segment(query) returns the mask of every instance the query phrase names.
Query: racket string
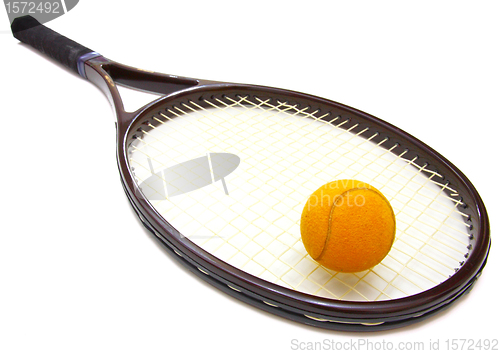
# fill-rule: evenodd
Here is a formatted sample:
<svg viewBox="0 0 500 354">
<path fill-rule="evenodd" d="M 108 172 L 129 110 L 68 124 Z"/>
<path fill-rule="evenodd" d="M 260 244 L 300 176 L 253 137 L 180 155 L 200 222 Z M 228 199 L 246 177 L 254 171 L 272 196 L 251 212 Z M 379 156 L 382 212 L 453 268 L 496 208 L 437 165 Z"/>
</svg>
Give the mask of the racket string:
<svg viewBox="0 0 500 354">
<path fill-rule="evenodd" d="M 460 253 L 469 243 L 461 212 L 456 208 L 461 202 L 456 192 L 448 184 L 433 180 L 434 176 L 442 178 L 438 173 L 416 163 L 416 158 L 404 159 L 407 149 L 398 155 L 393 152 L 397 145 L 387 148 L 381 147 L 388 141 L 375 132 L 365 139 L 369 127 L 356 132 L 358 124 L 342 129 L 350 120 L 336 117 L 326 121 L 330 113 L 322 114 L 317 110 L 268 99 L 242 95 L 235 99 L 228 97 L 205 101 L 203 106 L 191 100 L 179 106 L 170 107 L 153 120 L 131 146 L 129 158 L 139 185 L 151 175 L 151 169 L 146 161 L 153 161 L 157 171 L 193 158 L 203 150 L 237 152 L 245 159 L 245 187 L 235 187 L 234 193 L 241 195 L 248 204 L 244 205 L 237 200 L 221 202 L 218 189 L 206 187 L 194 192 L 195 196 L 185 195 L 152 202 L 162 215 L 194 242 L 225 261 L 262 278 L 290 288 L 320 296 L 366 301 L 396 298 L 424 290 L 446 279 L 457 266 L 441 259 L 450 255 L 431 241 Z M 300 212 L 306 196 L 321 184 L 346 175 L 372 183 L 389 197 L 398 216 L 398 235 L 394 246 L 386 260 L 369 271 L 359 274 L 346 274 L 332 272 L 317 265 L 305 252 L 298 231 Z M 201 209 L 209 214 L 202 223 L 195 217 L 186 217 L 177 203 L 189 205 L 188 213 Z M 306 163 L 308 153 L 314 154 L 320 148 L 328 152 L 311 163 Z M 424 242 L 419 227 L 425 227 L 433 230 Z M 261 189 L 269 190 L 264 204 L 256 197 L 263 194 Z M 197 237 L 191 232 L 209 233 L 212 237 Z M 256 132 L 250 144 L 246 141 L 250 134 L 246 129 Z M 276 151 L 281 161 L 269 155 L 268 150 Z M 219 215 L 210 211 L 215 205 L 222 211 Z M 194 148 L 194 144 L 183 144 L 192 139 L 202 148 Z M 239 211 L 231 216 L 221 216 L 233 209 Z M 285 192 L 296 188 L 301 192 L 289 195 Z M 448 244 L 447 238 L 457 241 L 459 246 Z M 296 179 L 305 181 L 303 185 L 294 179 L 290 170 L 294 171 Z M 432 268 L 427 265 L 429 259 L 436 263 Z M 294 143 L 296 136 L 303 140 L 300 144 Z M 260 210 L 266 215 L 260 216 L 253 210 Z M 445 190 L 455 192 L 452 197 Z M 170 181 L 163 180 L 163 187 Z"/>
</svg>

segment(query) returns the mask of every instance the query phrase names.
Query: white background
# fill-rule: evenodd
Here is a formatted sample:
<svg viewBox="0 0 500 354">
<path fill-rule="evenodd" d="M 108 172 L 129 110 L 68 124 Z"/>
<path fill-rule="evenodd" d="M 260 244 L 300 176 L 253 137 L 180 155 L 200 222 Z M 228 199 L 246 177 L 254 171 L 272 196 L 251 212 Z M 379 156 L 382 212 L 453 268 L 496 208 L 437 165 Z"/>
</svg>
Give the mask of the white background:
<svg viewBox="0 0 500 354">
<path fill-rule="evenodd" d="M 440 349 L 445 349 L 445 339 L 500 339 L 496 321 L 499 317 L 497 272 L 499 268 L 497 235 L 499 211 L 498 170 L 500 52 L 498 42 L 500 5 L 499 1 L 216 1 L 173 1 L 143 0 L 138 2 L 82 0 L 71 12 L 47 24 L 53 29 L 110 58 L 137 67 L 191 77 L 258 84 L 291 89 L 329 98 L 371 113 L 411 133 L 447 157 L 467 175 L 479 191 L 487 207 L 491 221 L 493 246 L 486 269 L 472 292 L 452 308 L 420 324 L 386 332 L 364 334 L 333 332 L 293 323 L 250 307 L 216 290 L 180 266 L 141 226 L 122 191 L 115 160 L 113 112 L 103 94 L 89 83 L 11 37 L 6 13 L 0 11 L 0 57 L 2 149 L 1 153 L 0 316 L 0 353 L 151 353 L 216 351 L 220 353 L 292 352 L 292 339 L 304 342 L 332 340 L 343 342 L 360 339 L 382 342 L 422 341 L 426 345 L 440 339 Z"/>
</svg>

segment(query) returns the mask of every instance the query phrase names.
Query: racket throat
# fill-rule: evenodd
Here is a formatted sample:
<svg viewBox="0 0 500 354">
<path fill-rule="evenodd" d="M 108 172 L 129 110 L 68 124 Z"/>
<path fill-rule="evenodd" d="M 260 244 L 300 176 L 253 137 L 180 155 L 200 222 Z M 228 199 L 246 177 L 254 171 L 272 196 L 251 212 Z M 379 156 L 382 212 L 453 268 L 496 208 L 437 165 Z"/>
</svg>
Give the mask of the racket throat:
<svg viewBox="0 0 500 354">
<path fill-rule="evenodd" d="M 103 91 L 114 108 L 117 116 L 119 125 L 125 127 L 131 122 L 131 120 L 147 107 L 165 96 L 180 91 L 194 87 L 207 82 L 194 79 L 159 73 L 140 69 L 124 65 L 108 59 L 93 52 L 87 57 L 82 57 L 80 61 L 81 71 L 81 75 L 93 83 Z M 160 97 L 132 112 L 127 112 L 124 107 L 123 100 L 117 87 L 117 85 L 151 94 L 160 95 Z"/>
</svg>

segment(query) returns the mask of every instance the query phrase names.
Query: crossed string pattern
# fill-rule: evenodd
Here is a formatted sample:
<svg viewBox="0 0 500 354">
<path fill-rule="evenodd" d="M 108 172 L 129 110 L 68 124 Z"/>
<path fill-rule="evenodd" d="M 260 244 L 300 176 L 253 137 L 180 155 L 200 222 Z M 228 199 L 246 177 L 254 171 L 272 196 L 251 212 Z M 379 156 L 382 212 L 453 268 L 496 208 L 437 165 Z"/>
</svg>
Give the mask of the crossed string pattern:
<svg viewBox="0 0 500 354">
<path fill-rule="evenodd" d="M 459 194 L 448 185 L 435 182 L 434 176 L 442 177 L 436 172 L 416 164 L 414 159 L 406 159 L 407 151 L 398 154 L 392 153 L 397 144 L 388 149 L 381 146 L 387 141 L 373 142 L 379 133 L 368 128 L 353 134 L 357 125 L 343 129 L 348 120 L 342 117 L 335 117 L 328 122 L 322 119 L 329 115 L 283 102 L 274 105 L 270 100 L 240 96 L 236 99 L 229 98 L 206 100 L 204 107 L 193 101 L 171 107 L 153 117 L 153 121 L 131 145 L 127 155 L 137 183 L 156 210 L 184 236 L 222 260 L 253 275 L 288 288 L 321 297 L 359 301 L 373 301 L 400 298 L 424 291 L 444 281 L 456 271 L 468 252 L 470 232 L 465 215 L 456 208 L 461 203 Z M 392 204 L 396 217 L 396 238 L 390 253 L 379 265 L 361 273 L 338 273 L 320 266 L 306 253 L 300 238 L 300 216 L 308 196 L 325 183 L 344 178 L 356 179 L 369 183 L 381 191 Z M 185 194 L 169 197 L 165 192 L 167 184 L 174 184 L 157 171 L 203 156 L 208 153 L 225 152 L 240 156 L 241 164 L 226 179 L 229 196 L 225 194 L 220 184 L 214 183 Z M 147 184 L 154 173 L 158 176 L 156 182 Z"/>
</svg>

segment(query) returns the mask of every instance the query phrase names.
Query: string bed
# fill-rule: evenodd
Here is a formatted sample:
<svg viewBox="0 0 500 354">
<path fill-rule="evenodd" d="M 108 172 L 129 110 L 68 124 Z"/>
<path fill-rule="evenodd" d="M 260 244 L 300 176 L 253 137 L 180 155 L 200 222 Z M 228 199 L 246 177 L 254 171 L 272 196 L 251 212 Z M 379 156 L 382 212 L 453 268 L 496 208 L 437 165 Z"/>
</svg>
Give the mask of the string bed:
<svg viewBox="0 0 500 354">
<path fill-rule="evenodd" d="M 205 100 L 203 104 L 191 101 L 168 108 L 154 116 L 129 147 L 128 159 L 138 186 L 154 208 L 185 237 L 223 261 L 267 281 L 305 293 L 322 297 L 355 301 L 373 301 L 394 299 L 422 292 L 444 281 L 458 269 L 465 259 L 469 250 L 470 234 L 467 218 L 457 207 L 461 203 L 459 194 L 446 184 L 436 182 L 438 173 L 417 164 L 407 151 L 397 154 L 393 152 L 398 143 L 389 148 L 382 147 L 386 140 L 375 142 L 378 133 L 367 128 L 355 133 L 356 124 L 345 130 L 347 119 L 338 116 L 328 122 L 322 119 L 329 114 L 283 102 L 274 103 L 269 99 L 249 98 L 243 95 L 236 98 Z M 371 184 L 382 192 L 392 204 L 396 218 L 396 238 L 390 253 L 381 263 L 367 271 L 356 273 L 337 273 L 320 266 L 307 253 L 302 244 L 300 233 L 300 218 L 304 205 L 311 193 L 324 184 L 339 179 L 356 179 Z M 190 164 L 189 175 L 199 174 L 200 180 L 210 178 L 211 183 L 185 193 L 169 195 L 166 191 L 177 183 L 165 171 L 175 166 L 206 156 L 209 162 L 213 153 L 227 153 L 219 156 L 239 156 L 240 162 L 236 169 L 222 180 L 214 178 L 214 166 L 210 165 L 209 178 L 200 166 Z"/>
</svg>

